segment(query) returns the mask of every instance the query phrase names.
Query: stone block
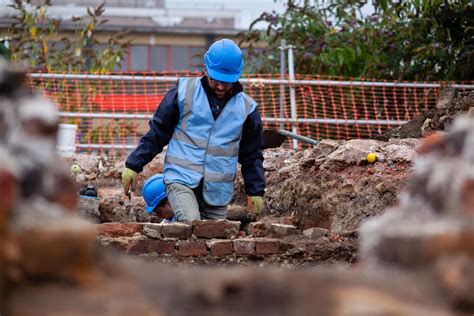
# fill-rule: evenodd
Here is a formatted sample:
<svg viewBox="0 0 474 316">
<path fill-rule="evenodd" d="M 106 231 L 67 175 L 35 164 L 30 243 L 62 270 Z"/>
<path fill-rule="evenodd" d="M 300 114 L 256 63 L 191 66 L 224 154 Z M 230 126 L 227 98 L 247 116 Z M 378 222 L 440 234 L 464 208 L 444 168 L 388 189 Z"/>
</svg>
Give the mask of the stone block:
<svg viewBox="0 0 474 316">
<path fill-rule="evenodd" d="M 84 220 L 75 218 L 59 219 L 59 218 L 46 223 L 41 223 L 37 226 L 24 227 L 20 230 L 15 232 L 17 244 L 22 257 L 20 267 L 28 276 L 45 278 L 50 277 L 59 277 L 68 280 L 77 280 L 91 271 L 95 259 L 94 250 L 96 243 L 96 233 L 95 229 L 91 224 Z"/>
<path fill-rule="evenodd" d="M 201 238 L 224 238 L 229 239 L 237 237 L 239 234 L 240 222 L 235 221 L 221 220 L 209 220 L 205 221 L 195 221 L 192 223 L 193 227 L 193 233 L 196 237 Z"/>
<path fill-rule="evenodd" d="M 268 238 L 264 238 L 262 239 L 257 239 L 255 242 L 255 250 L 256 254 L 277 254 L 281 252 L 280 246 L 281 242 L 279 239 Z"/>
<path fill-rule="evenodd" d="M 82 216 L 95 223 L 100 223 L 100 214 L 99 210 L 100 200 L 99 198 L 89 197 L 82 197 L 78 199 L 78 202 L 76 208 L 77 212 L 82 215 Z"/>
<path fill-rule="evenodd" d="M 179 247 L 178 252 L 179 256 L 187 257 L 190 256 L 203 256 L 207 254 L 207 249 L 205 241 L 200 240 L 196 241 L 189 240 L 187 241 L 183 241 L 179 242 L 178 247 Z"/>
<path fill-rule="evenodd" d="M 231 240 L 210 240 L 206 242 L 207 246 L 209 248 L 211 256 L 223 256 L 232 254 L 234 252 L 233 243 Z"/>
<path fill-rule="evenodd" d="M 254 222 L 249 224 L 249 234 L 254 236 L 257 237 L 264 237 L 268 236 L 270 227 L 270 223 L 260 222 Z"/>
<path fill-rule="evenodd" d="M 155 223 L 146 223 L 142 224 L 142 233 L 146 236 L 150 238 L 157 239 L 161 239 L 162 237 L 162 229 L 164 225 L 163 224 Z"/>
<path fill-rule="evenodd" d="M 306 252 L 306 248 L 304 243 L 284 241 L 280 241 L 280 253 L 286 253 L 290 255 L 305 254 Z"/>
<path fill-rule="evenodd" d="M 282 238 L 287 236 L 291 236 L 296 234 L 296 227 L 292 225 L 288 225 L 275 223 L 272 223 L 269 228 L 269 234 L 271 237 L 278 238 Z"/>
<path fill-rule="evenodd" d="M 168 224 L 163 224 L 163 227 L 161 232 L 162 236 L 166 238 L 170 238 L 187 239 L 191 237 L 192 231 L 192 226 L 182 223 L 166 223 Z"/>
<path fill-rule="evenodd" d="M 149 240 L 149 244 L 148 251 L 151 253 L 156 253 L 159 255 L 165 254 L 168 255 L 173 255 L 175 252 L 176 241 L 172 240 Z"/>
<path fill-rule="evenodd" d="M 105 236 L 97 236 L 97 240 L 98 244 L 104 247 L 120 253 L 125 253 L 129 241 L 128 239 L 132 237 L 120 237 L 116 238 Z"/>
<path fill-rule="evenodd" d="M 132 236 L 136 233 L 141 233 L 141 225 L 137 223 L 104 223 L 96 225 L 98 235 L 112 237 L 121 237 L 128 236 L 128 237 Z"/>
<path fill-rule="evenodd" d="M 329 232 L 328 230 L 323 228 L 317 227 L 313 227 L 303 231 L 303 236 L 310 239 L 317 239 L 321 237 L 328 236 Z"/>
<path fill-rule="evenodd" d="M 255 254 L 255 240 L 250 238 L 239 238 L 241 239 L 237 239 L 233 240 L 234 253 L 237 255 L 250 255 Z"/>
<path fill-rule="evenodd" d="M 427 221 L 424 226 L 411 231 L 407 229 L 396 232 L 391 232 L 382 237 L 375 248 L 376 255 L 383 261 L 410 267 L 419 266 L 423 266 L 431 264 L 446 253 L 457 254 L 463 254 L 469 256 L 474 256 L 474 230 L 468 226 L 463 227 L 463 222 L 457 222 L 449 223 L 435 222 L 431 223 Z"/>
</svg>

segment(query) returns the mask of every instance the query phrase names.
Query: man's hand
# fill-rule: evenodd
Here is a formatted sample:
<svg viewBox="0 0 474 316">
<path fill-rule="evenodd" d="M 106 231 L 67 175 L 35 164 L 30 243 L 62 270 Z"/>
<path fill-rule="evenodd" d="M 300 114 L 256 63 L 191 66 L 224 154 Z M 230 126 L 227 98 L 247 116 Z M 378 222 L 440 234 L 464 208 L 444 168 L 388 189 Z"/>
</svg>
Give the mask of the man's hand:
<svg viewBox="0 0 474 316">
<path fill-rule="evenodd" d="M 125 194 L 128 195 L 129 190 L 131 189 L 132 191 L 135 190 L 136 183 L 137 177 L 137 173 L 129 168 L 125 168 L 122 174 L 122 182 Z"/>
<path fill-rule="evenodd" d="M 254 211 L 256 215 L 260 214 L 263 208 L 263 196 L 248 196 L 248 208 Z"/>
</svg>

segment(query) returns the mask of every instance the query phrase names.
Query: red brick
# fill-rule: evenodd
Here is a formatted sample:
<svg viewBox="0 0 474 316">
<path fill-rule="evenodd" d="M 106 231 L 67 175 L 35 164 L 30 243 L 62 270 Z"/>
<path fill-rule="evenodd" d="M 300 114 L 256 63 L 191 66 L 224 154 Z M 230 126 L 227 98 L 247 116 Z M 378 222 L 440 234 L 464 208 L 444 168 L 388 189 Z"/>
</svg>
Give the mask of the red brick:
<svg viewBox="0 0 474 316">
<path fill-rule="evenodd" d="M 254 239 L 246 238 L 239 238 L 241 239 L 237 239 L 233 240 L 234 252 L 238 255 L 251 255 L 255 253 L 255 241 Z"/>
<path fill-rule="evenodd" d="M 161 234 L 166 238 L 170 238 L 187 239 L 191 237 L 192 231 L 192 226 L 182 223 L 171 223 L 167 224 L 163 224 Z"/>
<path fill-rule="evenodd" d="M 203 256 L 207 254 L 207 250 L 206 243 L 203 241 L 182 241 L 179 243 L 179 247 L 178 254 L 181 256 Z"/>
<path fill-rule="evenodd" d="M 137 223 L 105 223 L 96 225 L 97 229 L 97 234 L 101 236 L 116 237 L 129 237 L 133 236 L 136 232 L 141 232 L 141 225 Z"/>
<path fill-rule="evenodd" d="M 230 240 L 209 240 L 208 242 L 207 240 L 207 245 L 210 250 L 210 254 L 213 256 L 222 256 L 229 255 L 233 253 L 233 242 Z"/>
<path fill-rule="evenodd" d="M 149 239 L 144 236 L 134 236 L 136 237 L 131 237 L 129 238 L 129 242 L 126 247 L 126 252 L 127 254 L 136 255 L 148 253 L 149 241 Z"/>
<path fill-rule="evenodd" d="M 240 223 L 236 221 L 220 220 L 208 220 L 204 221 L 195 221 L 192 223 L 193 227 L 193 233 L 196 237 L 203 238 L 224 238 L 228 239 L 237 237 L 239 235 Z"/>
<path fill-rule="evenodd" d="M 165 254 L 172 255 L 175 253 L 175 249 L 176 241 L 168 240 L 150 240 L 149 242 L 149 246 L 148 248 L 149 252 L 153 252 L 159 254 Z"/>
<path fill-rule="evenodd" d="M 273 239 L 268 238 L 264 239 L 260 239 L 256 240 L 256 244 L 255 246 L 257 255 L 258 254 L 276 254 L 280 253 L 280 244 L 281 244 L 280 240 L 276 239 Z"/>
</svg>

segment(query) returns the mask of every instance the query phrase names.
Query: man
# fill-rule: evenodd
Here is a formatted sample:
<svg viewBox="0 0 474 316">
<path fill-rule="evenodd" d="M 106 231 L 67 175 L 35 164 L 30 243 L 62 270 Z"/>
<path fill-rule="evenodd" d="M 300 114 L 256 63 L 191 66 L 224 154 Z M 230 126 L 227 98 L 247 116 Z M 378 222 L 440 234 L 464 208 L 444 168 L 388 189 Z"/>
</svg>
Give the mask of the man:
<svg viewBox="0 0 474 316">
<path fill-rule="evenodd" d="M 250 207 L 257 213 L 261 212 L 265 185 L 262 149 L 264 145 L 261 120 L 255 101 L 244 93 L 239 80 L 243 68 L 242 51 L 232 40 L 224 39 L 213 43 L 204 56 L 205 65 L 203 78 L 180 78 L 177 86 L 169 90 L 149 123 L 150 129 L 142 138 L 138 146 L 128 157 L 122 179 L 125 192 L 135 188 L 137 173 L 169 144 L 165 158 L 164 175 L 167 196 L 176 217 L 177 221 L 190 223 L 194 220 L 205 219 L 225 219 L 227 211 L 227 206 L 232 198 L 238 161 L 240 164 Z"/>
<path fill-rule="evenodd" d="M 142 195 L 146 203 L 146 212 L 149 214 L 154 212 L 157 217 L 161 220 L 162 219 L 166 220 L 166 222 L 170 222 L 174 221 L 174 214 L 166 196 L 164 178 L 162 174 L 158 174 L 151 177 L 144 183 L 142 191 Z"/>
</svg>

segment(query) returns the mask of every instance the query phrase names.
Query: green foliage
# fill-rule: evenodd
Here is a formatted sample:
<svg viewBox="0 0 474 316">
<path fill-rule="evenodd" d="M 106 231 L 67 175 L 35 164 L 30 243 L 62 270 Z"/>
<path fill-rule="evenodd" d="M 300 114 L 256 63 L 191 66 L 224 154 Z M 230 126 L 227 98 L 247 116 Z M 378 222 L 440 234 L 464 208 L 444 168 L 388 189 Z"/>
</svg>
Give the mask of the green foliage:
<svg viewBox="0 0 474 316">
<path fill-rule="evenodd" d="M 287 12 L 280 15 L 274 13 L 265 13 L 251 25 L 248 32 L 242 34 L 242 42 L 250 46 L 249 55 L 255 62 L 247 63 L 250 71 L 279 73 L 279 46 L 282 39 L 295 46 L 295 72 L 305 74 L 334 75 L 348 77 L 367 77 L 404 80 L 474 80 L 474 3 L 470 0 L 418 0 L 396 1 L 377 0 L 371 1 L 376 11 L 366 17 L 360 13 L 367 0 L 335 0 L 297 1 L 287 0 Z M 270 23 L 265 33 L 255 30 L 255 25 L 262 21 Z M 263 44 L 269 48 L 263 50 L 255 49 Z"/>
<path fill-rule="evenodd" d="M 75 30 L 74 35 L 64 36 L 58 40 L 61 21 L 56 19 L 48 18 L 47 9 L 50 4 L 49 0 L 37 5 L 31 5 L 31 1 L 16 0 L 10 5 L 16 12 L 15 21 L 10 27 L 6 36 L 11 39 L 11 60 L 25 64 L 32 68 L 58 72 L 90 71 L 92 73 L 104 73 L 110 71 L 123 60 L 123 52 L 129 43 L 122 40 L 126 32 L 110 34 L 106 47 L 100 51 L 94 46 L 99 44 L 96 38 L 96 29 L 98 25 L 104 24 L 108 21 L 100 18 L 104 11 L 104 3 L 93 9 L 87 8 L 87 17 L 73 17 L 72 21 Z"/>
</svg>

